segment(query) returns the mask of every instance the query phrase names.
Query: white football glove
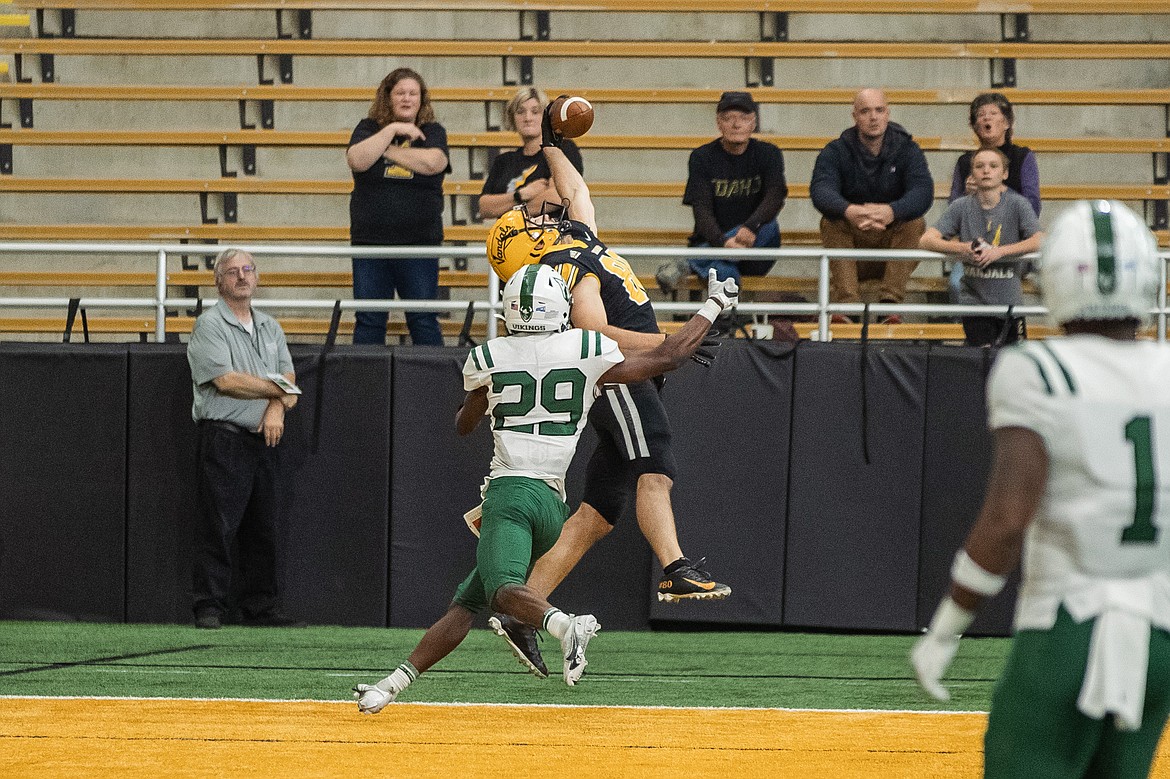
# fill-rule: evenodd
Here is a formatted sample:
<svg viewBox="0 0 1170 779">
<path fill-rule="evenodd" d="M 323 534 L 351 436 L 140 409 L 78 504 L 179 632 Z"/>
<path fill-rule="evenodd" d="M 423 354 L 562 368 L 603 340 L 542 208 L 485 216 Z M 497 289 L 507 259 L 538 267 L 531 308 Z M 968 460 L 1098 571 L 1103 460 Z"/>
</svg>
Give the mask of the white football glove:
<svg viewBox="0 0 1170 779">
<path fill-rule="evenodd" d="M 354 696 L 357 700 L 359 712 L 363 714 L 377 714 L 387 705 L 396 699 L 397 692 L 388 692 L 383 690 L 375 685 L 359 684 L 353 688 Z"/>
<path fill-rule="evenodd" d="M 915 644 L 910 655 L 910 659 L 921 687 L 934 698 L 941 701 L 950 700 L 950 693 L 941 683 L 941 679 L 948 669 L 956 654 L 959 646 L 959 637 L 954 635 L 939 635 L 927 631 Z"/>
<path fill-rule="evenodd" d="M 927 632 L 915 643 L 910 656 L 919 684 L 929 694 L 942 702 L 950 699 L 950 693 L 941 683 L 941 678 L 945 675 L 957 652 L 961 635 L 970 625 L 974 616 L 973 612 L 963 609 L 949 596 L 943 599 L 935 613 Z"/>
<path fill-rule="evenodd" d="M 708 299 L 715 301 L 723 310 L 738 305 L 738 287 L 734 279 L 730 278 L 723 281 L 718 281 L 715 268 L 710 268 L 708 275 Z"/>
</svg>

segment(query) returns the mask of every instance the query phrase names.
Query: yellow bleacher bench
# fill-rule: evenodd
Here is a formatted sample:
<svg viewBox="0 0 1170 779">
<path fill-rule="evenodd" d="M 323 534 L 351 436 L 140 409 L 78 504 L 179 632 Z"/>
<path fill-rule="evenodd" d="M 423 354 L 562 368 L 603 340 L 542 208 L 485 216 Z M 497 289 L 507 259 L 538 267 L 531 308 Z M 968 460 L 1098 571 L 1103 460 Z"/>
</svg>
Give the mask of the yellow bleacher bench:
<svg viewBox="0 0 1170 779">
<path fill-rule="evenodd" d="M 31 8 L 93 10 L 372 10 L 511 11 L 676 12 L 730 13 L 735 12 L 779 12 L 835 14 L 999 14 L 1014 13 L 1057 14 L 1138 14 L 1166 12 L 1162 0 L 1115 0 L 1107 6 L 1088 0 L 889 0 L 879 3 L 868 0 L 565 0 L 540 2 L 536 0 L 26 0 L 20 5 Z"/>
<path fill-rule="evenodd" d="M 262 85 L 236 86 L 128 84 L 122 85 L 41 83 L 0 83 L 0 97 L 49 100 L 212 101 L 256 100 L 324 102 L 369 102 L 374 94 L 369 87 L 338 86 Z M 1005 88 L 1000 90 L 1014 105 L 1170 105 L 1170 89 L 1134 89 L 1054 90 Z M 598 104 L 685 104 L 714 105 L 722 94 L 720 89 L 670 88 L 559 88 L 553 85 L 546 88 L 548 94 L 559 94 L 570 91 Z M 851 105 L 855 89 L 794 89 L 754 87 L 751 94 L 758 103 L 795 105 L 816 104 Z M 891 103 L 897 105 L 966 105 L 985 89 L 961 88 L 942 89 L 887 89 L 886 94 Z M 437 87 L 430 88 L 432 100 L 438 102 L 507 102 L 516 93 L 513 87 Z"/>
<path fill-rule="evenodd" d="M 252 177 L 220 177 L 208 179 L 109 179 L 2 176 L 0 180 L 0 192 L 49 193 L 79 192 L 90 193 L 197 193 L 201 192 L 271 194 L 349 195 L 353 187 L 352 179 L 304 180 L 267 179 Z M 1122 200 L 1170 200 L 1170 184 L 1124 184 L 1084 183 L 1041 186 L 1041 197 L 1046 200 L 1066 201 L 1093 198 L 1106 198 Z M 589 182 L 591 194 L 601 197 L 641 197 L 682 199 L 684 182 L 596 182 Z M 444 183 L 444 194 L 473 196 L 481 193 L 484 181 L 447 179 Z M 790 199 L 808 199 L 809 184 L 793 182 L 788 185 Z M 935 198 L 949 198 L 950 185 L 939 181 L 935 187 Z"/>
<path fill-rule="evenodd" d="M 350 130 L 323 131 L 283 130 L 172 131 L 134 131 L 2 129 L 0 133 L 0 143 L 21 146 L 212 146 L 227 145 L 325 147 L 344 148 L 350 136 Z M 1170 151 L 1170 138 L 1127 138 L 1107 137 L 1059 138 L 1035 138 L 1022 137 L 1014 140 L 1039 152 L 1100 153 L 1149 153 Z M 691 150 L 710 141 L 709 135 L 618 135 L 588 134 L 576 140 L 580 148 Z M 456 148 L 505 148 L 515 146 L 516 136 L 511 132 L 486 131 L 477 133 L 449 133 L 448 146 Z M 834 138 L 827 136 L 785 136 L 765 133 L 756 136 L 785 150 L 818 151 Z M 974 142 L 967 138 L 915 136 L 916 141 L 923 150 L 961 151 L 974 148 Z"/>
<path fill-rule="evenodd" d="M 1010 58 L 1024 60 L 1170 59 L 1170 43 L 1090 42 L 1060 43 L 1030 42 L 873 42 L 670 41 L 666 46 L 661 41 L 493 40 L 271 39 L 222 39 L 54 38 L 0 38 L 0 54 L 22 54 L 146 56 L 175 55 L 228 56 L 232 55 L 381 56 L 402 58 L 411 56 L 609 58 L 726 58 L 931 59 L 983 59 Z"/>
</svg>

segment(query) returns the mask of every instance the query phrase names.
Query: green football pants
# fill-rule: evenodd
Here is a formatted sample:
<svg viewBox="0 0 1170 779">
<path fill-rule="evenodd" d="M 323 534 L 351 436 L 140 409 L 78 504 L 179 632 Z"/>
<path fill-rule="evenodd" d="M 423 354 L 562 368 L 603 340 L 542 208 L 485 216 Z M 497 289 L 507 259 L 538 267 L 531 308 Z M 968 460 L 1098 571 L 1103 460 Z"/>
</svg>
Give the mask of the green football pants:
<svg viewBox="0 0 1170 779">
<path fill-rule="evenodd" d="M 524 477 L 500 477 L 491 480 L 484 497 L 480 535 L 476 556 L 477 565 L 459 586 L 453 599 L 455 603 L 473 612 L 489 607 L 497 589 L 508 584 L 524 584 L 534 562 L 554 545 L 569 514 L 568 507 L 553 489 L 540 480 Z"/>
<path fill-rule="evenodd" d="M 1022 630 L 1016 635 L 1005 669 L 994 691 L 985 744 L 985 777 L 1041 779 L 1061 777 L 1115 777 L 1124 779 L 1148 776 L 1156 747 L 1170 711 L 1170 633 L 1155 628 L 1151 630 L 1148 673 L 1141 729 L 1132 733 L 1118 730 L 1111 714 L 1100 720 L 1088 718 L 1076 708 L 1085 673 L 1094 619 L 1077 624 L 1062 606 L 1055 625 L 1049 630 Z"/>
</svg>

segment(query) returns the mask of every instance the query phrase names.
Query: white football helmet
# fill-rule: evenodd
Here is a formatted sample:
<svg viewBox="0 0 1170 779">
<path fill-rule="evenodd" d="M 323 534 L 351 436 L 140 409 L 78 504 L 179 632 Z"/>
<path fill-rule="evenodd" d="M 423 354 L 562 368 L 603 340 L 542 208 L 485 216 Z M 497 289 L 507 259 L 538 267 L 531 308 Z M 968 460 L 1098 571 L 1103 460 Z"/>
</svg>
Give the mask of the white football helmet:
<svg viewBox="0 0 1170 779">
<path fill-rule="evenodd" d="M 555 333 L 570 329 L 571 294 L 564 280 L 550 265 L 532 264 L 520 268 L 509 279 L 503 288 L 503 300 L 505 328 L 511 334 Z"/>
<path fill-rule="evenodd" d="M 1135 319 L 1142 324 L 1148 320 L 1149 310 L 1155 303 L 1160 278 L 1156 240 L 1142 219 L 1118 200 L 1078 201 L 1062 213 L 1051 226 L 1041 249 L 1040 279 L 1043 298 L 1052 318 L 1059 324 L 1077 320 L 1104 320 Z"/>
</svg>

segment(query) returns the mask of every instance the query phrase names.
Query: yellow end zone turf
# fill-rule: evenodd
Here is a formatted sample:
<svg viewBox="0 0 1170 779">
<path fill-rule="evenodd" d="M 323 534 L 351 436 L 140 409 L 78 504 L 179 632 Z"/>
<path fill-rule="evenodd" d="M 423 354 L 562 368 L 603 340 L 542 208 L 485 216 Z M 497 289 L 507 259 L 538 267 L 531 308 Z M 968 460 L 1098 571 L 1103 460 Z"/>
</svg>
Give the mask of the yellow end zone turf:
<svg viewBox="0 0 1170 779">
<path fill-rule="evenodd" d="M 311 777 L 398 776 L 421 777 L 507 776 L 642 777 L 691 775 L 733 777 L 974 776 L 979 773 L 985 715 L 865 712 L 812 712 L 765 710 L 485 706 L 399 704 L 375 716 L 358 715 L 355 705 L 313 702 L 62 699 L 6 699 L 0 707 L 0 760 L 7 775 L 26 777 L 163 777 L 248 776 Z"/>
</svg>

